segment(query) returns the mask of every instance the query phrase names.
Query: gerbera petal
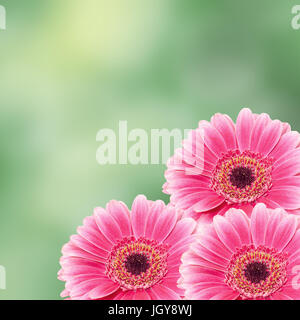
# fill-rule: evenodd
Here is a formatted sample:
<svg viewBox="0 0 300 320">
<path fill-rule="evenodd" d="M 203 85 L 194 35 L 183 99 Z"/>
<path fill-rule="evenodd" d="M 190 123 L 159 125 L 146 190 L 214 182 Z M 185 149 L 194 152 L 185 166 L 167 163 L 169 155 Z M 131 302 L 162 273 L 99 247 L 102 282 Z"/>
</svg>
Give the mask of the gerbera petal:
<svg viewBox="0 0 300 320">
<path fill-rule="evenodd" d="M 200 121 L 199 125 L 200 133 L 205 145 L 209 148 L 211 152 L 212 152 L 218 157 L 220 157 L 227 149 L 225 142 L 222 136 L 209 122 L 205 121 Z"/>
<path fill-rule="evenodd" d="M 225 215 L 227 216 L 230 221 L 233 227 L 238 234 L 241 241 L 242 245 L 246 245 L 251 243 L 252 241 L 250 230 L 250 223 L 249 219 L 243 210 L 233 208 L 229 210 L 228 210 Z"/>
<path fill-rule="evenodd" d="M 231 290 L 228 286 L 224 285 L 220 285 L 218 286 L 214 286 L 205 288 L 194 293 L 190 298 L 190 299 L 197 300 L 216 300 L 231 299 L 229 300 L 236 299 L 239 295 L 239 294 Z M 187 292 L 187 296 L 189 299 L 189 295 Z"/>
<path fill-rule="evenodd" d="M 280 205 L 280 207 L 284 208 L 288 210 L 292 210 L 300 208 L 300 199 L 298 195 L 298 192 L 295 193 L 295 188 L 291 187 L 284 187 L 280 189 L 279 188 L 272 190 L 271 191 L 268 196 L 270 200 L 273 200 Z"/>
<path fill-rule="evenodd" d="M 258 144 L 261 137 L 265 128 L 266 128 L 271 121 L 270 117 L 267 114 L 263 113 L 257 117 L 257 118 L 254 123 L 253 129 L 251 135 L 250 150 L 257 152 L 258 150 Z"/>
<path fill-rule="evenodd" d="M 294 300 L 291 297 L 282 292 L 276 292 L 270 296 L 271 300 Z"/>
<path fill-rule="evenodd" d="M 78 235 L 74 235 L 70 237 L 72 243 L 79 248 L 95 256 L 99 257 L 103 259 L 106 259 L 108 252 L 105 250 L 103 250 L 95 246 L 91 243 L 85 240 L 85 239 Z M 102 260 L 100 259 L 99 259 L 100 261 Z"/>
<path fill-rule="evenodd" d="M 173 229 L 176 223 L 177 219 L 177 214 L 175 208 L 166 208 L 161 214 L 158 219 L 155 225 L 153 231 L 152 236 L 151 238 L 157 240 L 155 241 L 161 242 L 165 240 L 165 239 L 170 233 Z"/>
<path fill-rule="evenodd" d="M 78 228 L 77 231 L 82 237 L 86 239 L 90 242 L 94 244 L 96 246 L 103 249 L 104 250 L 110 251 L 112 244 L 109 240 L 105 238 L 105 237 L 99 229 L 96 222 L 94 217 L 92 216 L 88 216 L 90 217 L 86 217 L 83 221 L 83 226 Z"/>
<path fill-rule="evenodd" d="M 191 195 L 186 197 L 187 200 L 191 200 L 193 201 L 188 201 L 185 203 L 184 209 L 189 208 L 187 211 L 203 212 L 208 211 L 217 207 L 223 203 L 224 201 L 224 197 L 217 195 L 215 192 L 211 191 L 203 191 L 203 192 L 195 194 L 194 193 L 192 198 Z M 188 205 L 185 204 L 189 203 Z"/>
<path fill-rule="evenodd" d="M 193 250 L 200 258 L 204 259 L 213 264 L 217 265 L 222 268 L 224 269 L 228 264 L 228 260 L 227 259 L 216 254 L 212 251 L 203 246 L 197 241 L 198 242 L 193 245 Z"/>
<path fill-rule="evenodd" d="M 274 164 L 274 168 L 272 174 L 272 178 L 274 179 L 278 179 L 285 178 L 289 176 L 293 176 L 299 174 L 300 172 L 300 149 L 296 149 L 291 151 L 287 153 L 285 157 L 279 160 L 278 161 L 278 162 Z"/>
<path fill-rule="evenodd" d="M 285 253 L 286 252 L 290 255 L 294 254 L 298 249 L 299 251 L 300 245 L 300 230 L 297 230 L 297 231 L 292 239 L 288 244 L 285 249 Z"/>
<path fill-rule="evenodd" d="M 135 294 L 136 293 L 132 290 L 127 290 L 129 291 L 125 291 L 123 295 L 120 298 L 120 300 L 134 300 Z"/>
<path fill-rule="evenodd" d="M 109 241 L 113 243 L 117 240 L 122 238 L 122 234 L 119 226 L 111 216 L 102 208 L 98 207 L 99 208 L 95 208 L 94 213 L 95 220 L 98 226 L 98 227 L 103 234 Z"/>
<path fill-rule="evenodd" d="M 223 243 L 219 238 L 216 231 L 214 230 L 216 229 L 211 226 L 206 226 L 206 227 L 199 230 L 198 228 L 198 231 L 197 242 L 201 244 L 201 245 L 220 257 L 227 260 L 231 257 L 232 253 Z"/>
<path fill-rule="evenodd" d="M 165 243 L 169 244 L 171 246 L 176 246 L 179 241 L 189 236 L 194 230 L 196 226 L 196 223 L 193 219 L 189 218 L 183 218 L 182 220 L 178 221 L 178 222 L 175 227 L 165 240 Z"/>
<path fill-rule="evenodd" d="M 237 248 L 241 248 L 242 244 L 241 240 L 238 234 L 233 227 L 231 223 L 221 216 L 215 216 L 213 222 L 216 232 L 219 238 L 222 242 L 230 251 L 235 252 Z"/>
<path fill-rule="evenodd" d="M 148 214 L 149 206 L 146 197 L 142 195 L 139 195 L 134 201 L 132 207 L 131 219 L 132 221 L 133 233 L 137 239 L 139 236 L 144 236 L 145 230 L 146 222 L 148 218 Z"/>
<path fill-rule="evenodd" d="M 244 151 L 249 149 L 250 145 L 250 138 L 254 123 L 254 118 L 252 113 L 250 109 L 246 108 L 245 108 L 240 111 L 240 112 L 237 119 L 236 126 L 237 141 L 239 146 L 240 151 Z"/>
<path fill-rule="evenodd" d="M 145 231 L 145 237 L 147 238 L 151 238 L 153 231 L 154 225 L 155 227 L 156 222 L 163 211 L 165 207 L 165 205 L 163 201 L 159 200 L 156 200 L 151 206 L 149 210 L 148 218 L 146 222 Z"/>
<path fill-rule="evenodd" d="M 273 238 L 278 226 L 280 223 L 282 219 L 282 210 L 280 209 L 275 209 L 269 216 L 268 224 L 265 235 L 265 245 L 268 247 L 272 247 L 273 239 Z"/>
<path fill-rule="evenodd" d="M 117 290 L 119 289 L 119 285 L 115 283 L 108 279 L 104 280 L 106 281 L 103 281 L 96 287 L 90 291 L 89 296 L 93 300 L 102 298 L 109 295 L 113 293 Z"/>
<path fill-rule="evenodd" d="M 257 151 L 264 155 L 268 155 L 274 148 L 278 142 L 281 136 L 282 132 L 282 123 L 278 120 L 274 120 L 267 126 L 263 132 L 262 136 L 260 138 L 259 143 L 258 141 Z"/>
<path fill-rule="evenodd" d="M 269 217 L 266 206 L 263 204 L 257 204 L 253 210 L 253 212 L 251 218 L 251 229 L 252 237 L 253 241 L 256 246 L 263 245 L 265 244 L 265 240 L 266 230 L 268 225 L 268 221 Z"/>
<path fill-rule="evenodd" d="M 118 201 L 112 200 L 107 204 L 106 209 L 116 221 L 120 228 L 123 236 L 130 236 L 131 234 L 130 213 L 127 207 L 124 203 Z"/>
<path fill-rule="evenodd" d="M 151 300 L 151 298 L 149 294 L 148 295 L 147 290 L 140 290 L 140 289 L 135 292 L 134 300 Z"/>
<path fill-rule="evenodd" d="M 297 226 L 297 221 L 295 216 L 293 215 L 289 215 L 284 218 L 276 230 L 272 241 L 272 247 L 276 248 L 278 251 L 282 251 L 287 245 L 288 244 L 295 234 Z"/>
<path fill-rule="evenodd" d="M 218 113 L 212 117 L 211 121 L 214 126 L 219 132 L 222 136 L 225 142 L 226 146 L 228 150 L 232 150 L 236 149 L 237 144 L 236 139 L 235 130 L 235 126 L 232 120 L 229 116 L 221 114 Z"/>
<path fill-rule="evenodd" d="M 300 176 L 295 176 L 291 177 L 288 177 L 277 180 L 273 179 L 272 184 L 272 190 L 280 190 L 286 187 L 294 187 L 294 190 L 298 193 L 299 193 L 300 185 Z"/>
<path fill-rule="evenodd" d="M 294 132 L 289 132 L 283 135 L 278 143 L 272 151 L 271 150 L 270 156 L 277 160 L 279 160 L 285 157 L 285 154 L 292 150 L 296 149 L 297 145 L 298 147 L 300 143 L 300 135 L 298 132 L 292 131 Z"/>
<path fill-rule="evenodd" d="M 163 285 L 159 284 L 157 284 L 151 288 L 152 293 L 157 297 L 157 300 L 181 300 L 180 296 L 174 291 Z"/>
</svg>

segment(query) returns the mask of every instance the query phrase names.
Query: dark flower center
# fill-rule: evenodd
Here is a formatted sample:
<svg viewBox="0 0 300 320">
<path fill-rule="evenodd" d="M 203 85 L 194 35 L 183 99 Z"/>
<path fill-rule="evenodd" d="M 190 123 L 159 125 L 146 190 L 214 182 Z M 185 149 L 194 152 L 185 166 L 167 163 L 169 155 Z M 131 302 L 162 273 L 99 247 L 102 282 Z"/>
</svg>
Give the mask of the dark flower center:
<svg viewBox="0 0 300 320">
<path fill-rule="evenodd" d="M 146 272 L 150 266 L 149 260 L 148 259 L 146 255 L 137 253 L 133 253 L 126 258 L 125 265 L 126 270 L 133 275 L 139 275 L 143 272 Z"/>
<path fill-rule="evenodd" d="M 251 169 L 252 168 L 242 167 L 235 167 L 231 172 L 230 177 L 230 181 L 232 185 L 240 189 L 242 189 L 252 184 L 255 180 L 255 178 Z"/>
<path fill-rule="evenodd" d="M 266 279 L 270 274 L 270 273 L 266 265 L 267 264 L 265 264 L 261 262 L 254 262 L 249 264 L 248 264 L 246 268 L 245 269 L 245 277 L 252 283 L 256 284 L 261 282 L 262 281 L 266 280 Z"/>
</svg>

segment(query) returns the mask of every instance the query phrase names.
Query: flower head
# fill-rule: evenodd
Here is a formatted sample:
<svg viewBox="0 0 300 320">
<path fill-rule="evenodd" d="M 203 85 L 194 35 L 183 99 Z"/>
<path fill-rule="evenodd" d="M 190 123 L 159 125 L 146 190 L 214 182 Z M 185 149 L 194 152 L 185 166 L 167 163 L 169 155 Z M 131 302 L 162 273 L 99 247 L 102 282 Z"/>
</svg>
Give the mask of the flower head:
<svg viewBox="0 0 300 320">
<path fill-rule="evenodd" d="M 179 218 L 173 206 L 167 206 L 161 201 L 150 202 L 143 196 L 138 196 L 134 201 L 131 212 L 122 202 L 112 201 L 107 204 L 106 209 L 96 208 L 93 216 L 85 218 L 83 226 L 79 227 L 76 235 L 71 236 L 70 240 L 62 249 L 63 256 L 60 261 L 62 267 L 58 274 L 59 279 L 66 282 L 66 287 L 61 296 L 73 299 L 123 299 L 127 300 L 134 299 L 180 299 L 183 293 L 182 289 L 178 288 L 177 283 L 179 276 L 179 268 L 181 255 L 186 251 L 192 239 L 192 234 L 196 223 L 190 218 Z"/>
<path fill-rule="evenodd" d="M 230 207 L 240 208 L 248 212 L 259 202 L 264 203 L 271 208 L 280 207 L 292 213 L 299 213 L 300 205 L 300 137 L 299 133 L 291 131 L 290 126 L 277 120 L 271 120 L 267 114 L 254 114 L 248 109 L 242 109 L 235 124 L 227 115 L 217 114 L 212 117 L 211 122 L 200 121 L 199 128 L 191 131 L 187 139 L 183 141 L 183 145 L 168 162 L 168 166 L 165 175 L 167 181 L 164 187 L 164 192 L 171 195 L 171 202 L 179 209 L 184 210 L 186 215 L 211 222 L 213 216 L 217 213 L 223 215 Z"/>
<path fill-rule="evenodd" d="M 300 230 L 296 215 L 288 215 L 283 209 L 267 209 L 264 204 L 257 204 L 254 208 L 250 218 L 241 210 L 232 208 L 223 216 L 216 215 L 211 224 L 199 224 L 199 233 L 195 242 L 191 244 L 190 248 L 182 257 L 183 264 L 180 269 L 182 277 L 179 281 L 181 287 L 185 289 L 185 298 L 198 300 L 214 299 L 220 300 L 237 299 L 263 299 L 272 300 L 300 299 L 299 273 L 300 269 Z"/>
</svg>

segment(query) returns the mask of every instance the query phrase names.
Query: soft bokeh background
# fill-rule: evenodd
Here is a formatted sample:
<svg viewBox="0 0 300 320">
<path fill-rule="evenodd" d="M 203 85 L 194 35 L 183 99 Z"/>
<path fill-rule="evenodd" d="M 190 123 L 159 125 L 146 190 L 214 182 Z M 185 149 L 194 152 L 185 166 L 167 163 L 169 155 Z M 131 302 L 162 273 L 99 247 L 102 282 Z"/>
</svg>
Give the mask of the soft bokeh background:
<svg viewBox="0 0 300 320">
<path fill-rule="evenodd" d="M 7 10 L 7 31 L 0 31 L 0 203 L 1 210 L 0 231 L 0 264 L 7 268 L 7 291 L 0 290 L 0 299 L 58 299 L 63 286 L 56 278 L 61 247 L 86 216 L 92 214 L 94 206 L 103 206 L 111 199 L 120 199 L 130 205 L 136 194 L 143 193 L 150 199 L 169 199 L 161 191 L 165 167 L 161 165 L 137 166 L 130 165 L 100 166 L 96 161 L 96 151 L 100 144 L 96 140 L 96 134 L 100 128 L 117 128 L 119 120 L 127 120 L 129 129 L 142 128 L 150 132 L 150 128 L 195 128 L 199 119 L 209 119 L 214 112 L 226 113 L 235 118 L 241 106 L 251 107 L 253 111 L 270 113 L 271 117 L 290 122 L 294 130 L 300 130 L 300 90 L 299 86 L 300 64 L 300 32 L 291 29 L 291 9 L 296 1 L 254 0 L 250 1 L 174 0 L 0 0 Z"/>
</svg>

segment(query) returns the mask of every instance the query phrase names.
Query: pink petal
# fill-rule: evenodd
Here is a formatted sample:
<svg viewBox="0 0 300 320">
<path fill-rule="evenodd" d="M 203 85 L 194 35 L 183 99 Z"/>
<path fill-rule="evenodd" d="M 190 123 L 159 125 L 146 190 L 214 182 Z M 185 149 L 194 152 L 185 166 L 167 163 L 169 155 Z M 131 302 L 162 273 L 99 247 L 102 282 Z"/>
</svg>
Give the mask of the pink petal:
<svg viewBox="0 0 300 320">
<path fill-rule="evenodd" d="M 271 300 L 294 300 L 289 296 L 287 295 L 282 292 L 276 292 L 270 296 Z"/>
<path fill-rule="evenodd" d="M 171 266 L 180 265 L 181 261 L 182 254 L 187 251 L 187 250 L 189 246 L 192 241 L 192 236 L 191 238 L 190 236 L 189 241 L 185 241 L 183 245 L 180 245 L 179 243 L 178 247 L 173 247 L 173 249 L 169 254 L 167 261 L 169 266 Z"/>
<path fill-rule="evenodd" d="M 274 164 L 274 168 L 272 174 L 272 178 L 275 179 L 280 179 L 299 174 L 300 172 L 300 149 L 296 149 L 291 151 L 287 153 L 285 157 L 279 160 Z"/>
<path fill-rule="evenodd" d="M 104 209 L 100 208 L 95 208 L 94 212 L 94 216 L 99 229 L 108 240 L 112 243 L 119 239 L 122 239 L 122 234 L 120 229 L 118 225 L 115 221 Z"/>
<path fill-rule="evenodd" d="M 84 281 L 78 285 L 73 287 L 74 288 L 70 289 L 70 297 L 75 296 L 80 296 L 84 295 L 94 288 L 98 285 L 99 285 L 99 279 L 91 279 Z"/>
<path fill-rule="evenodd" d="M 103 259 L 105 260 L 107 257 L 108 253 L 107 251 L 95 246 L 91 243 L 89 242 L 85 239 L 78 235 L 72 235 L 71 238 L 70 237 L 72 243 L 79 248 L 91 254 L 102 258 L 100 261 Z"/>
<path fill-rule="evenodd" d="M 299 286 L 299 279 L 296 279 L 296 286 L 295 288 L 292 284 L 286 283 L 288 284 L 284 285 L 280 292 L 280 297 L 282 297 L 282 300 L 300 300 L 300 290 L 298 286 Z M 294 277 L 292 280 L 292 281 L 294 280 L 295 281 Z M 273 296 L 272 297 L 273 299 Z"/>
<path fill-rule="evenodd" d="M 230 251 L 234 253 L 236 249 L 241 247 L 242 243 L 238 233 L 236 232 L 231 223 L 227 221 L 224 217 L 220 216 L 215 216 L 213 222 L 216 232 L 219 238 L 223 243 Z"/>
<path fill-rule="evenodd" d="M 270 247 L 272 247 L 273 239 L 275 233 L 277 229 L 279 224 L 281 223 L 282 217 L 282 209 L 276 209 L 269 215 L 268 228 L 267 226 L 265 237 L 265 246 Z"/>
<path fill-rule="evenodd" d="M 200 133 L 205 145 L 210 149 L 210 151 L 214 153 L 217 157 L 221 157 L 222 153 L 226 152 L 227 148 L 224 140 L 222 136 L 209 122 L 205 121 L 201 121 L 199 124 Z"/>
<path fill-rule="evenodd" d="M 159 217 L 165 208 L 165 205 L 163 201 L 159 200 L 157 201 L 155 201 L 151 206 L 149 210 L 148 218 L 146 222 L 145 232 L 145 236 L 146 238 L 150 238 L 152 236 L 153 230 L 154 227 Z"/>
<path fill-rule="evenodd" d="M 70 243 L 65 244 L 62 249 L 62 252 L 65 257 L 77 257 L 85 259 L 92 261 L 103 263 L 104 256 L 102 258 L 97 255 L 94 255 L 80 248 L 72 243 L 68 242 Z"/>
<path fill-rule="evenodd" d="M 250 109 L 245 108 L 240 111 L 240 112 L 237 119 L 236 125 L 236 129 L 237 139 L 240 151 L 242 152 L 246 150 L 249 150 L 250 144 L 250 140 L 252 129 L 253 129 L 254 121 L 253 115 Z"/>
<path fill-rule="evenodd" d="M 220 267 L 222 268 L 220 269 L 226 268 L 226 267 L 228 264 L 228 260 L 225 258 L 221 257 L 203 246 L 197 241 L 197 243 L 193 244 L 192 250 L 201 258 L 211 263 Z M 204 266 L 203 262 L 200 264 Z"/>
<path fill-rule="evenodd" d="M 295 216 L 293 215 L 286 215 L 281 221 L 280 226 L 279 224 L 277 228 L 273 237 L 272 243 L 272 247 L 276 248 L 277 250 L 282 251 L 287 245 L 293 237 L 295 234 L 297 226 L 297 221 Z"/>
<path fill-rule="evenodd" d="M 175 292 L 179 295 L 183 296 L 184 294 L 184 290 L 181 288 L 179 288 L 177 283 L 180 277 L 180 275 L 178 271 L 177 277 L 171 277 L 167 278 L 166 275 L 160 283 L 162 285 L 163 285 L 168 288 Z"/>
<path fill-rule="evenodd" d="M 219 300 L 228 299 L 236 299 L 239 295 L 231 290 L 228 286 L 224 285 L 219 285 L 221 286 L 208 287 L 202 290 L 200 290 L 191 297 L 194 300 L 215 300 L 215 299 Z M 188 294 L 186 298 L 189 298 Z"/>
<path fill-rule="evenodd" d="M 148 218 L 149 208 L 148 202 L 145 196 L 141 195 L 140 195 L 135 198 L 135 199 L 132 206 L 131 214 L 131 218 L 132 222 L 133 232 L 136 238 L 138 238 L 142 236 L 144 236 L 146 223 Z"/>
<path fill-rule="evenodd" d="M 237 146 L 235 130 L 235 126 L 233 122 L 229 116 L 217 113 L 212 117 L 211 122 L 214 126 L 219 132 L 222 136 L 225 142 L 226 146 L 228 150 L 235 150 Z"/>
<path fill-rule="evenodd" d="M 95 245 L 96 246 L 103 249 L 104 250 L 110 251 L 112 246 L 112 243 L 106 239 L 99 229 L 95 220 L 95 216 L 89 216 L 85 218 L 83 222 L 83 226 L 78 228 L 78 233 L 84 238 Z"/>
<path fill-rule="evenodd" d="M 283 208 L 289 210 L 294 210 L 300 208 L 300 199 L 298 196 L 298 192 L 295 193 L 295 188 L 291 187 L 284 187 L 280 189 L 278 188 L 275 190 L 271 190 L 268 196 L 269 199 L 272 200 L 277 203 Z M 297 188 L 296 191 L 298 191 Z"/>
<path fill-rule="evenodd" d="M 269 217 L 266 206 L 264 204 L 260 203 L 261 204 L 257 204 L 253 210 L 251 218 L 251 229 L 252 237 L 253 241 L 256 246 L 263 245 L 265 244 L 265 238 L 266 230 L 268 226 L 268 221 Z"/>
<path fill-rule="evenodd" d="M 127 290 L 129 291 L 125 291 L 123 295 L 120 298 L 120 300 L 136 300 L 134 299 L 135 297 L 135 292 L 132 290 Z"/>
<path fill-rule="evenodd" d="M 294 236 L 287 246 L 286 245 L 285 252 L 286 252 L 291 256 L 293 254 L 297 251 L 299 250 L 300 246 L 300 230 L 297 230 Z"/>
<path fill-rule="evenodd" d="M 152 287 L 151 288 L 152 294 L 157 298 L 154 300 L 181 300 L 180 296 L 177 293 L 165 286 L 160 284 L 158 284 Z"/>
<path fill-rule="evenodd" d="M 197 240 L 198 244 L 199 243 L 204 247 L 212 252 L 218 256 L 226 260 L 229 260 L 232 254 L 226 247 L 223 243 L 219 238 L 215 229 L 211 226 L 207 226 L 207 228 L 206 228 L 202 231 L 199 230 Z"/>
<path fill-rule="evenodd" d="M 189 285 L 194 285 L 198 283 L 211 282 L 215 282 L 213 283 L 219 282 L 219 284 L 223 284 L 224 283 L 224 279 L 225 277 L 223 272 L 217 270 L 206 268 L 204 268 L 198 265 L 192 265 L 190 266 L 186 264 L 188 260 L 187 258 L 184 264 L 185 268 L 181 268 L 180 270 L 181 274 L 184 279 L 184 284 L 187 289 Z M 187 251 L 187 253 L 185 255 L 189 253 Z"/>
<path fill-rule="evenodd" d="M 137 290 L 135 293 L 134 300 L 151 300 L 151 298 L 149 294 L 148 295 L 147 290 Z"/>
<path fill-rule="evenodd" d="M 278 143 L 270 154 L 270 156 L 278 160 L 285 156 L 286 153 L 292 150 L 296 149 L 300 142 L 300 135 L 299 133 L 294 131 L 295 132 L 289 132 L 283 135 Z"/>
<path fill-rule="evenodd" d="M 182 146 L 183 144 L 183 158 L 186 160 L 186 156 L 191 155 L 193 155 L 194 159 L 194 162 L 187 161 L 189 163 L 195 165 L 196 163 L 205 165 L 208 164 L 209 166 L 213 166 L 216 164 L 217 158 L 215 154 L 205 145 L 203 138 L 203 131 L 200 127 L 195 130 L 191 130 L 188 135 L 187 139 L 183 141 Z"/>
<path fill-rule="evenodd" d="M 257 147 L 257 151 L 264 155 L 268 155 L 274 148 L 278 142 L 281 136 L 282 130 L 282 123 L 278 120 L 273 120 L 264 130 L 262 136 L 261 136 Z"/>
<path fill-rule="evenodd" d="M 300 176 L 292 176 L 288 177 L 278 180 L 273 179 L 272 184 L 272 190 L 278 190 L 282 189 L 286 187 L 294 187 L 297 192 L 298 193 L 299 193 L 300 185 Z"/>
<path fill-rule="evenodd" d="M 107 205 L 106 209 L 111 215 L 117 223 L 119 226 L 122 233 L 123 237 L 127 237 L 131 235 L 131 233 L 130 213 L 127 207 L 124 203 L 118 201 L 112 200 Z"/>
<path fill-rule="evenodd" d="M 203 192 L 191 195 L 185 198 L 186 200 L 184 208 L 182 205 L 182 209 L 188 208 L 187 211 L 190 212 L 205 212 L 215 208 L 219 206 L 225 201 L 223 197 L 218 195 L 213 191 L 203 191 Z"/>
<path fill-rule="evenodd" d="M 165 240 L 165 239 L 170 233 L 173 229 L 176 223 L 177 219 L 177 214 L 174 208 L 169 207 L 164 210 L 160 215 L 153 229 L 153 233 L 152 234 L 151 239 L 155 239 L 156 241 L 161 242 Z"/>
<path fill-rule="evenodd" d="M 247 245 L 253 242 L 252 241 L 250 230 L 250 223 L 249 219 L 243 210 L 235 209 L 233 208 L 228 211 L 225 215 L 230 221 L 233 227 L 238 234 L 241 241 L 242 245 Z"/>
<path fill-rule="evenodd" d="M 177 223 L 175 227 L 169 235 L 165 240 L 165 244 L 166 243 L 171 246 L 176 246 L 179 241 L 189 236 L 194 230 L 196 226 L 196 222 L 193 219 L 189 218 L 184 218 L 177 222 Z"/>
<path fill-rule="evenodd" d="M 251 136 L 250 150 L 254 150 L 252 151 L 257 152 L 258 150 L 258 144 L 261 137 L 265 128 L 266 128 L 271 121 L 270 116 L 264 113 L 262 115 L 261 113 L 255 121 L 251 135 Z"/>
<path fill-rule="evenodd" d="M 109 295 L 113 293 L 119 289 L 119 285 L 115 283 L 108 279 L 105 280 L 107 281 L 102 281 L 100 285 L 97 286 L 97 287 L 90 291 L 89 296 L 93 300 L 102 298 Z"/>
</svg>

